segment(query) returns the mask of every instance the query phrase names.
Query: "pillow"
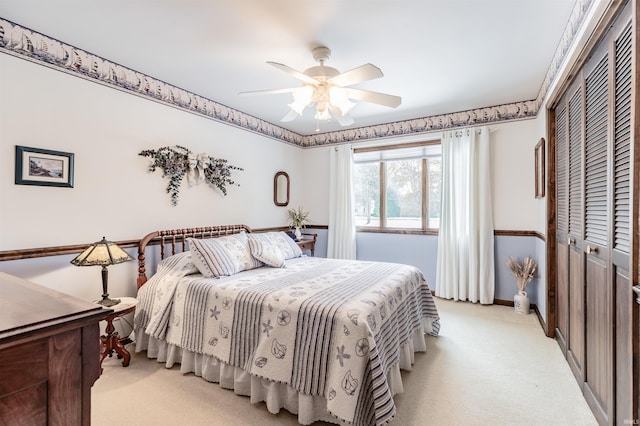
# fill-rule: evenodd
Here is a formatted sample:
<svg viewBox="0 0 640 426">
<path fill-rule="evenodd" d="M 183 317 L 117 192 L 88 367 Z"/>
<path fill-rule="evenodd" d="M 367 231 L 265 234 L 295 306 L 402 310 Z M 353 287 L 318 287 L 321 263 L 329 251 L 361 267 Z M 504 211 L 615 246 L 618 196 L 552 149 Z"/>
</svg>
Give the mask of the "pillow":
<svg viewBox="0 0 640 426">
<path fill-rule="evenodd" d="M 183 273 L 186 275 L 194 274 L 200 272 L 193 262 L 190 251 L 184 251 L 186 252 L 181 252 L 163 259 L 158 264 L 157 269 L 156 267 L 157 272 L 165 271 L 170 271 L 174 269 Z"/>
<path fill-rule="evenodd" d="M 229 276 L 242 271 L 262 266 L 261 262 L 253 257 L 250 250 L 247 237 L 245 233 L 240 233 L 217 238 L 201 239 L 187 238 L 189 249 L 192 254 L 194 264 L 205 277 Z"/>
<path fill-rule="evenodd" d="M 253 257 L 267 265 L 272 267 L 281 268 L 285 266 L 285 259 L 284 255 L 279 248 L 270 241 L 266 239 L 249 238 L 249 244 Z"/>
<path fill-rule="evenodd" d="M 302 252 L 300 248 L 285 232 L 280 231 L 278 232 L 269 232 L 252 234 L 248 234 L 249 241 L 259 241 L 269 243 L 270 247 L 274 247 L 278 249 L 284 258 L 285 260 L 302 256 Z"/>
</svg>

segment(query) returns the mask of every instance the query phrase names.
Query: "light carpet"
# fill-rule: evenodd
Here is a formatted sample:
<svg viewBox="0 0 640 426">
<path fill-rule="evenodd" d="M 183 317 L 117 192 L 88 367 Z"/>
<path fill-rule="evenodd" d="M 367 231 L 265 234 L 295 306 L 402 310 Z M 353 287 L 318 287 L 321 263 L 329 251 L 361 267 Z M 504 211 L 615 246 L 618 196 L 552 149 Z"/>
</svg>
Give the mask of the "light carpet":
<svg viewBox="0 0 640 426">
<path fill-rule="evenodd" d="M 426 336 L 428 353 L 417 353 L 412 371 L 403 373 L 404 393 L 394 396 L 398 414 L 391 425 L 597 425 L 556 342 L 545 336 L 534 313 L 527 315 L 517 314 L 512 307 L 493 305 L 487 306 L 436 299 L 442 326 L 439 337 Z M 124 369 L 116 357 L 104 359 L 104 375 L 94 384 L 92 392 L 92 425 L 98 426 L 122 423 L 129 425 L 298 425 L 296 417 L 283 410 L 277 415 L 269 413 L 263 403 L 252 405 L 247 397 L 239 396 L 191 374 L 181 375 L 178 365 L 170 369 L 146 357 L 146 353 L 135 354 L 131 345 L 132 356 L 130 366 Z"/>
</svg>

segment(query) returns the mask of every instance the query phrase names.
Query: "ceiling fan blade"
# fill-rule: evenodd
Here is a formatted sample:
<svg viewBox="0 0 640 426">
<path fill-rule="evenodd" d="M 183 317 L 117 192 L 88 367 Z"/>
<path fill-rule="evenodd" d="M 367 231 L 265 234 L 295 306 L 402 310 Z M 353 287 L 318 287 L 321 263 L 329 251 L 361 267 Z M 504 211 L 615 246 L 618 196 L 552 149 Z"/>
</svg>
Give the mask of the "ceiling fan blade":
<svg viewBox="0 0 640 426">
<path fill-rule="evenodd" d="M 293 110 L 291 110 L 279 121 L 284 122 L 288 122 L 292 121 L 299 116 L 298 115 L 294 110 Z"/>
<path fill-rule="evenodd" d="M 268 95 L 286 93 L 290 93 L 294 91 L 294 88 L 284 88 L 282 89 L 277 89 L 263 90 L 253 91 L 241 92 L 240 91 L 239 96 L 247 96 Z"/>
<path fill-rule="evenodd" d="M 329 109 L 332 115 L 341 126 L 348 126 L 354 124 L 354 119 L 349 115 L 348 114 L 344 115 L 343 116 L 339 108 L 333 106 L 329 106 Z"/>
<path fill-rule="evenodd" d="M 311 84 L 316 85 L 320 83 L 315 79 L 306 75 L 303 73 L 283 64 L 268 61 L 267 63 L 302 81 Z"/>
<path fill-rule="evenodd" d="M 381 105 L 389 107 L 394 108 L 400 105 L 402 98 L 398 96 L 391 95 L 382 93 L 365 90 L 349 88 L 346 88 L 349 94 L 350 98 L 367 102 Z"/>
<path fill-rule="evenodd" d="M 366 64 L 346 72 L 340 74 L 328 80 L 328 83 L 342 87 L 351 85 L 366 81 L 383 77 L 382 71 L 377 67 L 369 63 Z"/>
</svg>

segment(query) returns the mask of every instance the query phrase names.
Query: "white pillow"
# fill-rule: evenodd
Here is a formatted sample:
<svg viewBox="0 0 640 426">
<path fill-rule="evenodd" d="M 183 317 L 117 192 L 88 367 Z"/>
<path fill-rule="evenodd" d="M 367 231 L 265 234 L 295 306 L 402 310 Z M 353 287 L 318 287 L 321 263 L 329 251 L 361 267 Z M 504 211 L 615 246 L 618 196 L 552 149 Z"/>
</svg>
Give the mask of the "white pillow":
<svg viewBox="0 0 640 426">
<path fill-rule="evenodd" d="M 229 276 L 242 271 L 262 266 L 262 263 L 253 257 L 250 250 L 247 237 L 245 233 L 240 233 L 217 238 L 203 239 L 188 238 L 189 249 L 192 254 L 193 261 L 200 272 L 206 277 Z"/>
<path fill-rule="evenodd" d="M 267 265 L 272 267 L 281 268 L 285 266 L 285 259 L 284 255 L 279 248 L 270 241 L 266 239 L 249 238 L 249 244 L 253 257 Z"/>
<path fill-rule="evenodd" d="M 186 275 L 194 274 L 200 272 L 193 262 L 191 254 L 188 250 L 184 252 L 181 252 L 163 259 L 158 264 L 157 269 L 156 267 L 157 272 L 175 270 L 182 272 Z"/>
<path fill-rule="evenodd" d="M 269 244 L 269 247 L 274 247 L 278 249 L 285 260 L 302 256 L 302 252 L 300 248 L 293 239 L 288 236 L 285 232 L 279 231 L 278 232 L 252 233 L 248 235 L 249 240 L 258 241 Z"/>
</svg>

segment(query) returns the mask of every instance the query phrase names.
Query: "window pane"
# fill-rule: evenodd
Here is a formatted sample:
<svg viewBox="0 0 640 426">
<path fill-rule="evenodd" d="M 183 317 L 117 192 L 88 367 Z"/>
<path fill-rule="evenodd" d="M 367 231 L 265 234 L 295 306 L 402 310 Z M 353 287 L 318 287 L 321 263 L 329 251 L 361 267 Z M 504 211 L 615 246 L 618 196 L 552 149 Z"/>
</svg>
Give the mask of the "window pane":
<svg viewBox="0 0 640 426">
<path fill-rule="evenodd" d="M 388 161 L 385 163 L 387 168 L 386 181 L 386 225 L 390 228 L 399 228 L 422 229 L 422 159 L 414 159 L 412 160 L 404 160 Z"/>
<path fill-rule="evenodd" d="M 380 227 L 379 207 L 380 197 L 380 167 L 379 163 L 366 163 L 364 164 L 355 164 L 353 168 L 353 177 L 355 213 L 355 222 L 356 226 L 363 226 Z"/>
<path fill-rule="evenodd" d="M 428 228 L 433 229 L 439 229 L 441 200 L 441 157 L 428 158 L 428 195 L 429 199 L 428 212 Z"/>
</svg>

